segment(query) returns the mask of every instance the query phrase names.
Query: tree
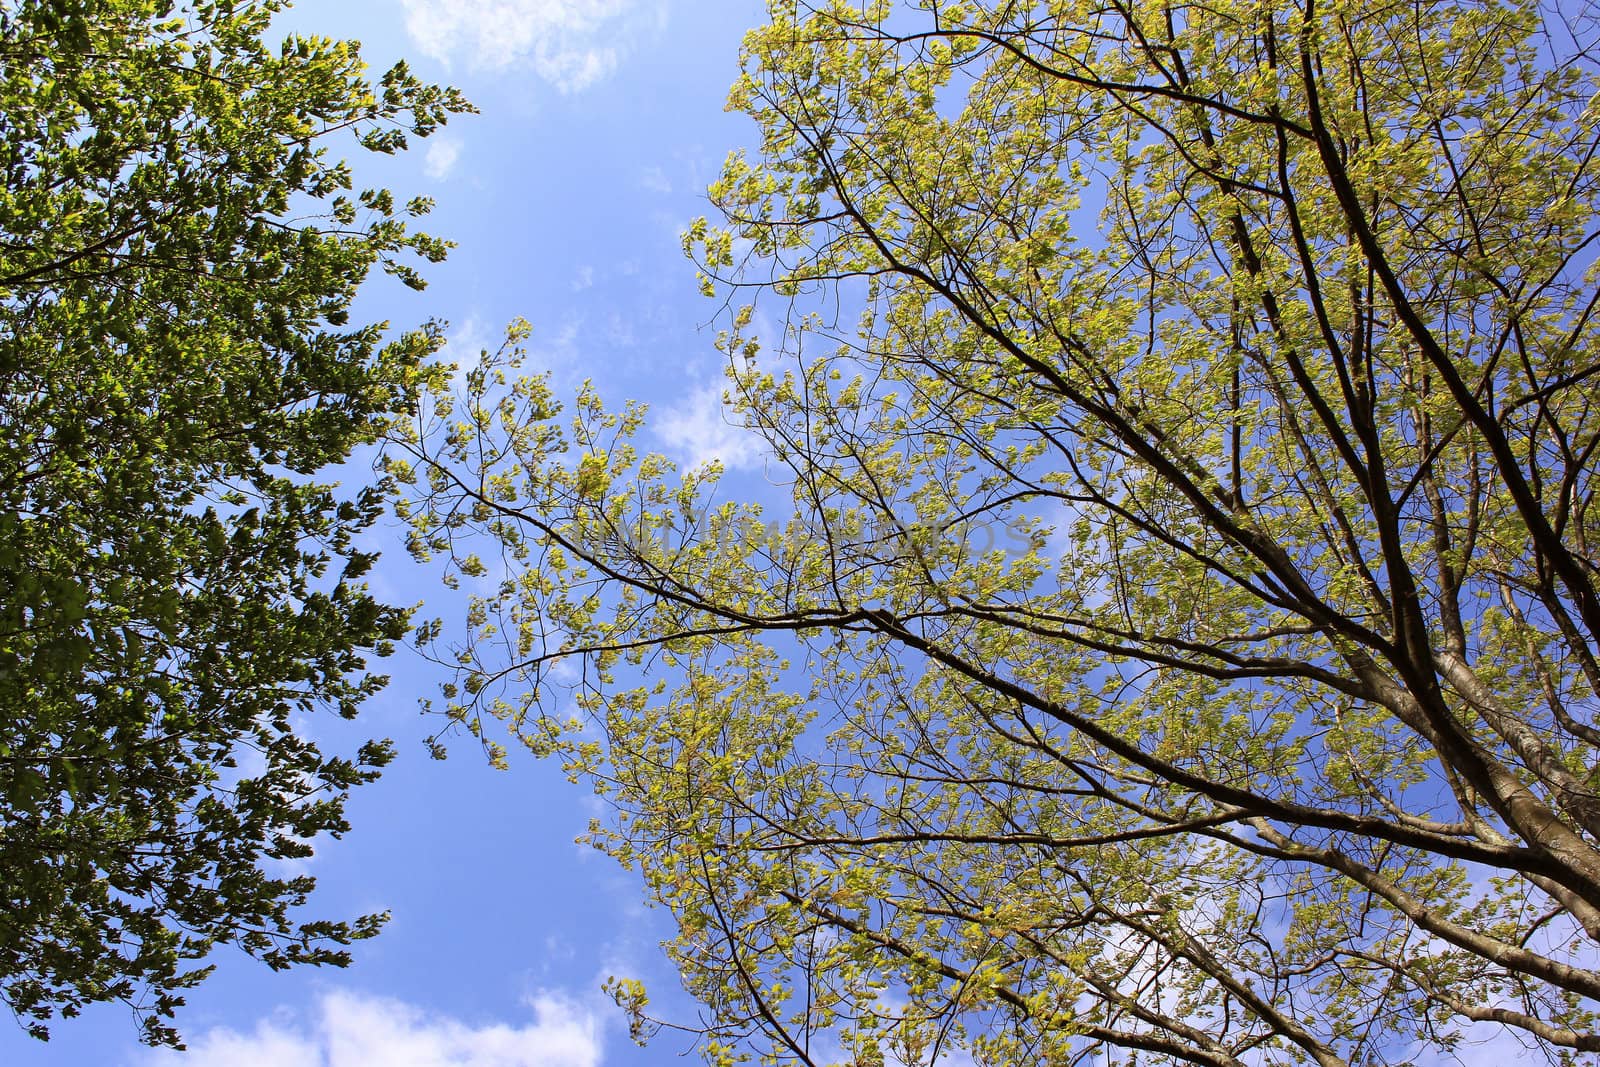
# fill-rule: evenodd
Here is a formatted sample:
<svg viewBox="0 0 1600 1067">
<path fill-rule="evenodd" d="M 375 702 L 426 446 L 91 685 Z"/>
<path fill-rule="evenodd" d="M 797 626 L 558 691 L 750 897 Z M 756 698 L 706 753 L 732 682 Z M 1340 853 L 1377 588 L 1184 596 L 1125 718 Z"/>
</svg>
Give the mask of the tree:
<svg viewBox="0 0 1600 1067">
<path fill-rule="evenodd" d="M 735 306 L 724 338 L 733 407 L 767 442 L 779 502 L 721 503 L 716 467 L 683 474 L 636 447 L 641 411 L 608 412 L 586 391 L 565 428 L 549 388 L 487 361 L 447 420 L 412 437 L 414 548 L 474 575 L 486 541 L 510 563 L 505 581 L 480 579 L 448 713 L 480 731 L 491 713 L 609 797 L 618 813 L 592 835 L 677 916 L 670 953 L 707 1012 L 708 1060 L 758 1053 L 772 1063 L 1041 1063 L 1372 1064 L 1433 1060 L 1488 1038 L 1568 1063 L 1600 1050 L 1600 827 L 1596 569 L 1597 116 L 1592 21 L 1522 2 L 843 2 L 773 1 L 770 25 L 750 33 L 732 103 L 760 123 L 758 156 L 733 155 L 711 195 L 728 222 L 688 234 L 707 288 Z M 648 1031 L 644 991 L 624 982 L 616 995 Z M 786 317 L 740 304 L 742 294 L 783 303 Z"/>
<path fill-rule="evenodd" d="M 170 1019 L 213 945 L 233 944 L 273 966 L 345 963 L 344 944 L 374 934 L 384 917 L 307 921 L 298 910 L 315 883 L 276 862 L 309 855 L 314 837 L 342 832 L 345 795 L 390 758 L 386 741 L 330 756 L 298 730 L 294 717 L 321 708 L 349 717 L 385 681 L 364 668 L 407 630 L 408 611 L 376 602 L 359 579 L 375 558 L 357 540 L 382 509 L 381 486 L 344 490 L 312 480 L 413 405 L 440 337 L 431 327 L 385 342 L 385 323 L 347 326 L 351 300 L 375 263 L 420 289 L 411 255 L 436 262 L 447 245 L 405 225 L 431 206 L 422 198 L 398 209 L 388 191 L 351 192 L 350 168 L 329 151 L 345 137 L 390 154 L 469 107 L 455 91 L 420 84 L 401 64 L 370 85 L 354 43 L 295 36 L 270 49 L 264 38 L 280 1 L 15 0 L 0 10 L 0 566 L 0 987 L 6 1003 L 37 1037 L 88 1002 L 125 1001 L 151 1043 L 178 1043 Z"/>
</svg>

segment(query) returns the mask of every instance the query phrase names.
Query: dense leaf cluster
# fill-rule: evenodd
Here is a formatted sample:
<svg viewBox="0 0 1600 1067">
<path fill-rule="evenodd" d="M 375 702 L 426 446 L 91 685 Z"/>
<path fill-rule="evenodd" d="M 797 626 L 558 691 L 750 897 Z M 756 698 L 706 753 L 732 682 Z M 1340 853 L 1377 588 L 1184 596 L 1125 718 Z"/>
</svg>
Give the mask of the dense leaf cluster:
<svg viewBox="0 0 1600 1067">
<path fill-rule="evenodd" d="M 0 519 L 0 997 L 43 1038 L 47 1020 L 99 1000 L 133 1005 L 151 1042 L 177 1042 L 168 1020 L 213 944 L 235 944 L 272 965 L 344 962 L 343 944 L 376 932 L 382 915 L 346 923 L 296 917 L 313 881 L 274 863 L 306 856 L 316 835 L 343 831 L 346 791 L 373 778 L 391 753 L 377 741 L 348 756 L 327 755 L 297 727 L 297 716 L 322 708 L 349 717 L 384 681 L 364 668 L 406 629 L 407 612 L 375 601 L 360 580 L 374 559 L 356 541 L 380 510 L 377 489 L 344 492 L 312 480 L 409 408 L 439 339 L 431 328 L 386 341 L 384 324 L 349 325 L 350 301 L 375 265 L 420 288 L 412 259 L 441 260 L 446 243 L 408 229 L 404 216 L 426 213 L 426 199 L 398 208 L 388 191 L 352 192 L 349 166 L 328 148 L 348 139 L 388 154 L 469 107 L 456 92 L 419 83 L 401 64 L 370 85 L 354 43 L 302 37 L 266 43 L 278 1 L 18 0 L 0 8 Z"/>
</svg>

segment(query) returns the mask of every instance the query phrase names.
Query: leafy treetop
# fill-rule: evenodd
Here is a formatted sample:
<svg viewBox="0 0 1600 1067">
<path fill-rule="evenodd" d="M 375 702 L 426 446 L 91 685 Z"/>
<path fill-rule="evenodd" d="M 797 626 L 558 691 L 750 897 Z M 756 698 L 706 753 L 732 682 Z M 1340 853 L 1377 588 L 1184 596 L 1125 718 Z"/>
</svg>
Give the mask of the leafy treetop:
<svg viewBox="0 0 1600 1067">
<path fill-rule="evenodd" d="M 295 720 L 324 707 L 348 718 L 384 681 L 364 668 L 406 630 L 408 611 L 377 602 L 359 581 L 374 559 L 357 541 L 382 507 L 377 486 L 344 491 L 313 479 L 412 408 L 441 338 L 433 326 L 385 341 L 386 323 L 349 324 L 351 301 L 375 264 L 420 289 L 415 260 L 440 261 L 448 245 L 407 225 L 430 201 L 399 205 L 387 190 L 352 191 L 351 168 L 333 152 L 349 137 L 373 152 L 392 153 L 470 107 L 457 92 L 420 83 L 402 63 L 370 83 L 355 43 L 295 35 L 272 47 L 265 39 L 279 0 L 15 0 L 0 6 L 0 503 L 0 995 L 36 1036 L 91 1001 L 122 1001 L 134 1009 L 148 1042 L 177 1044 L 172 1013 L 208 969 L 193 966 L 217 944 L 235 944 L 273 966 L 346 962 L 345 943 L 377 932 L 382 915 L 345 922 L 297 917 L 314 881 L 280 865 L 309 854 L 314 837 L 344 831 L 344 797 L 390 758 L 387 742 L 370 742 L 351 755 L 325 755 Z"/>
<path fill-rule="evenodd" d="M 515 380 L 491 357 L 440 422 L 425 421 L 409 441 L 414 548 L 476 575 L 491 550 L 515 564 L 504 582 L 479 580 L 447 713 L 475 729 L 494 714 L 615 802 L 594 840 L 642 875 L 680 924 L 670 951 L 706 1012 L 706 1058 L 792 1064 L 981 1063 L 1384 1064 L 1439 1056 L 1495 1034 L 1568 1064 L 1600 1052 L 1600 511 L 1596 511 L 1599 112 L 1592 22 L 1525 2 L 1042 0 L 1027 2 L 772 0 L 731 100 L 760 124 L 760 150 L 732 157 L 711 193 L 725 220 L 687 234 L 707 289 L 734 306 L 724 339 L 732 407 L 766 442 L 780 506 L 722 502 L 716 468 L 683 473 L 639 448 L 640 410 L 609 411 L 587 390 L 565 415 L 542 379 Z M 647 1032 L 645 993 L 625 982 L 614 990 Z"/>
</svg>

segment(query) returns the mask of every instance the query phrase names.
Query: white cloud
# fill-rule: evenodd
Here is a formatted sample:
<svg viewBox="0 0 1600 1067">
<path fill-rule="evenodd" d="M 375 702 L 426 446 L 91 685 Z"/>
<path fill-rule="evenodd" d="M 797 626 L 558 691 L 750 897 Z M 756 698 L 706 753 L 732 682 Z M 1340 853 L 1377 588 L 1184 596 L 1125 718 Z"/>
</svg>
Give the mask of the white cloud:
<svg viewBox="0 0 1600 1067">
<path fill-rule="evenodd" d="M 443 180 L 451 174 L 458 160 L 462 147 L 460 141 L 451 138 L 433 137 L 428 143 L 424 161 L 424 169 L 427 176 L 435 180 Z"/>
<path fill-rule="evenodd" d="M 529 1001 L 534 1021 L 517 1027 L 503 1022 L 474 1026 L 446 1016 L 434 1015 L 401 1001 L 336 990 L 322 997 L 316 1019 L 310 1027 L 296 1025 L 293 1020 L 263 1019 L 249 1035 L 218 1027 L 191 1041 L 188 1053 L 150 1052 L 144 1061 L 146 1067 L 361 1067 L 377 1063 L 390 1067 L 598 1067 L 601 1060 L 600 1023 L 593 1013 L 563 996 L 543 992 Z"/>
<path fill-rule="evenodd" d="M 1467 1038 L 1454 1048 L 1444 1051 L 1425 1043 L 1415 1046 L 1411 1051 L 1409 1059 L 1422 1067 L 1503 1067 L 1520 1062 L 1534 1062 L 1540 1059 L 1534 1042 L 1510 1029 L 1491 1024 L 1467 1028 Z"/>
<path fill-rule="evenodd" d="M 665 171 L 659 166 L 652 165 L 645 168 L 641 173 L 639 181 L 640 187 L 648 191 L 660 194 L 670 194 L 673 190 L 673 186 Z"/>
<path fill-rule="evenodd" d="M 452 375 L 452 386 L 456 392 L 464 389 L 468 373 L 478 365 L 484 348 L 492 348 L 493 344 L 482 322 L 475 316 L 470 316 L 462 324 L 448 334 L 441 356 L 455 365 Z"/>
<path fill-rule="evenodd" d="M 421 51 L 446 63 L 458 55 L 479 66 L 499 69 L 524 60 L 542 77 L 563 92 L 576 92 L 602 79 L 614 69 L 620 56 L 618 42 L 624 31 L 646 14 L 642 0 L 403 0 L 408 32 Z"/>
<path fill-rule="evenodd" d="M 490 340 L 486 327 L 477 315 L 470 315 L 462 323 L 447 335 L 445 352 L 458 361 L 475 361 L 483 348 L 489 346 Z"/>
<path fill-rule="evenodd" d="M 765 453 L 765 443 L 759 436 L 730 421 L 731 413 L 723 400 L 724 386 L 720 380 L 697 388 L 682 402 L 664 410 L 655 422 L 655 430 L 665 445 L 669 455 L 688 466 L 698 466 L 717 458 L 728 469 L 750 469 L 759 465 Z"/>
<path fill-rule="evenodd" d="M 609 343 L 620 348 L 628 348 L 637 345 L 637 338 L 631 322 L 620 314 L 613 312 L 608 318 L 606 333 L 606 337 Z"/>
</svg>

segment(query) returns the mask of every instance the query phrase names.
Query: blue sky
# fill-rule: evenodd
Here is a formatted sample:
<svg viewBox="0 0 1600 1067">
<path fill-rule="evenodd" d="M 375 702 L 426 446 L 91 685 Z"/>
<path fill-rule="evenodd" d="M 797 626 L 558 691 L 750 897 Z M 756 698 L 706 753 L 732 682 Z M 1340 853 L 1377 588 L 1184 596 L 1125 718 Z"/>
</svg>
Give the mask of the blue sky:
<svg viewBox="0 0 1600 1067">
<path fill-rule="evenodd" d="M 358 39 L 375 73 L 403 55 L 422 77 L 460 86 L 480 109 L 395 160 L 357 160 L 359 180 L 439 201 L 426 229 L 460 243 L 449 262 L 429 269 L 430 288 L 420 295 L 375 277 L 359 310 L 402 327 L 442 318 L 462 359 L 495 342 L 508 321 L 522 315 L 535 326 L 529 352 L 568 395 L 587 376 L 615 403 L 632 396 L 652 403 L 655 444 L 673 458 L 693 462 L 718 453 L 735 467 L 751 455 L 721 418 L 719 360 L 707 324 L 716 307 L 698 294 L 678 233 L 709 207 L 703 194 L 729 150 L 751 140 L 753 125 L 722 110 L 743 31 L 762 19 L 754 0 L 375 0 L 301 0 L 284 20 L 285 29 Z M 349 836 L 320 846 L 308 869 L 319 878 L 316 914 L 340 917 L 389 908 L 395 917 L 382 937 L 359 946 L 349 970 L 271 972 L 231 949 L 216 954 L 217 973 L 194 993 L 179 1022 L 192 1050 L 182 1057 L 142 1049 L 127 1010 L 104 1005 L 59 1025 L 47 1046 L 0 1026 L 0 1063 L 316 1067 L 382 1064 L 403 1067 L 596 1067 L 669 1061 L 690 1043 L 666 1035 L 644 1052 L 631 1046 L 620 1014 L 598 991 L 607 974 L 643 978 L 659 1006 L 671 1013 L 676 982 L 659 953 L 668 917 L 645 908 L 639 879 L 573 842 L 597 809 L 552 766 L 514 756 L 510 772 L 492 772 L 468 743 L 443 764 L 428 759 L 421 740 L 439 724 L 419 717 L 415 702 L 440 680 L 419 658 L 403 651 L 383 665 L 395 680 L 355 724 L 310 721 L 310 732 L 348 750 L 366 736 L 392 736 L 401 754 L 380 782 L 353 795 Z M 376 573 L 376 585 L 392 600 L 409 603 L 435 594 L 436 575 L 413 567 L 396 545 Z"/>
</svg>

